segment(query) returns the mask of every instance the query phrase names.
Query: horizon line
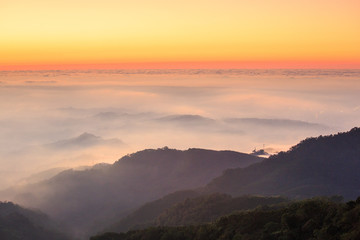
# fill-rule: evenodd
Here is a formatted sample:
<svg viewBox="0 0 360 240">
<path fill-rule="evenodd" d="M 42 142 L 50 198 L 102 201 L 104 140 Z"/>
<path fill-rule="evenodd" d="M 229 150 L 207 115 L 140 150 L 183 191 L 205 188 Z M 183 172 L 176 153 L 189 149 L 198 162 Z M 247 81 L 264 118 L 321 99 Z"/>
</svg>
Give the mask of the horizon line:
<svg viewBox="0 0 360 240">
<path fill-rule="evenodd" d="M 165 70 L 188 69 L 257 69 L 310 69 L 322 69 L 327 70 L 336 69 L 340 70 L 341 69 L 355 70 L 360 69 L 360 62 L 327 61 L 329 62 L 321 61 L 171 61 L 165 62 L 131 62 L 109 63 L 79 63 L 49 64 L 18 64 L 0 65 L 0 71 L 28 71 L 51 70 L 131 70 L 135 70 L 146 69 L 150 70 L 161 69 Z"/>
</svg>

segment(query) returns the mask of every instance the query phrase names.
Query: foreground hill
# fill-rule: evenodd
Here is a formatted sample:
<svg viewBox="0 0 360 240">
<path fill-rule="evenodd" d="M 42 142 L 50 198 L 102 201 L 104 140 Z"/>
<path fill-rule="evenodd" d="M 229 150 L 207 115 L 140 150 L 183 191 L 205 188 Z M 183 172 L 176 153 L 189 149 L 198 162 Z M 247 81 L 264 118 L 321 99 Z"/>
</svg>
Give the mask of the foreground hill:
<svg viewBox="0 0 360 240">
<path fill-rule="evenodd" d="M 200 193 L 195 191 L 180 191 L 168 195 L 158 200 L 151 202 L 145 204 L 131 214 L 112 226 L 106 231 L 121 232 L 133 229 L 139 229 L 151 226 L 177 226 L 204 223 L 213 221 L 219 217 L 233 212 L 238 210 L 251 209 L 260 206 L 280 203 L 289 201 L 287 199 L 280 197 L 245 196 L 234 198 L 225 194 L 220 194 L 200 195 Z"/>
<path fill-rule="evenodd" d="M 126 231 L 132 229 L 139 229 L 147 227 L 156 225 L 155 221 L 162 213 L 173 206 L 186 200 L 201 196 L 199 192 L 194 190 L 185 190 L 181 191 L 178 191 L 167 195 L 157 200 L 146 203 L 137 209 L 127 216 L 118 221 L 115 221 L 115 223 L 105 229 L 105 232 L 109 231 L 120 232 Z"/>
<path fill-rule="evenodd" d="M 54 226 L 52 226 L 50 221 L 48 217 L 41 213 L 32 211 L 21 207 L 10 202 L 0 202 L 0 239 L 5 240 L 66 240 L 70 239 L 65 236 L 54 230 Z"/>
<path fill-rule="evenodd" d="M 205 195 L 195 198 L 186 200 L 167 209 L 158 216 L 155 221 L 155 225 L 162 226 L 179 226 L 205 223 L 214 221 L 218 218 L 236 211 L 252 209 L 261 206 L 270 205 L 289 202 L 286 198 L 280 197 L 245 196 L 233 198 L 229 195 L 216 193 L 218 194 Z"/>
<path fill-rule="evenodd" d="M 198 149 L 190 149 L 185 151 L 163 148 L 155 150 L 146 150 L 125 156 L 112 165 L 103 165 L 82 171 L 67 170 L 48 180 L 19 189 L 15 190 L 12 200 L 27 206 L 38 208 L 45 212 L 63 224 L 65 229 L 77 236 L 84 237 L 90 231 L 96 232 L 120 217 L 126 215 L 133 209 L 145 203 L 159 198 L 174 191 L 202 187 L 215 177 L 219 176 L 225 169 L 243 167 L 260 161 L 263 159 L 246 154 L 229 151 L 217 151 Z"/>
<path fill-rule="evenodd" d="M 125 233 L 107 233 L 90 238 L 90 240 L 133 240 L 150 239 L 173 240 L 211 240 L 228 239 L 239 240 L 243 239 L 252 240 L 305 240 L 309 239 L 344 240 L 351 240 L 360 239 L 360 200 L 348 202 L 347 204 L 335 202 L 326 199 L 316 198 L 292 203 L 286 206 L 279 206 L 258 208 L 251 211 L 244 211 L 225 216 L 209 224 L 195 225 L 176 227 L 153 227 L 141 230 L 129 231 Z"/>
<path fill-rule="evenodd" d="M 228 170 L 221 176 L 215 179 L 205 187 L 206 191 L 227 193 L 236 196 L 247 194 L 280 195 L 305 198 L 306 197 L 324 195 L 341 195 L 348 199 L 353 199 L 360 195 L 360 128 L 354 128 L 351 131 L 334 135 L 306 139 L 290 149 L 288 152 L 282 152 L 276 155 L 272 156 L 260 163 L 241 169 L 242 168 Z"/>
</svg>

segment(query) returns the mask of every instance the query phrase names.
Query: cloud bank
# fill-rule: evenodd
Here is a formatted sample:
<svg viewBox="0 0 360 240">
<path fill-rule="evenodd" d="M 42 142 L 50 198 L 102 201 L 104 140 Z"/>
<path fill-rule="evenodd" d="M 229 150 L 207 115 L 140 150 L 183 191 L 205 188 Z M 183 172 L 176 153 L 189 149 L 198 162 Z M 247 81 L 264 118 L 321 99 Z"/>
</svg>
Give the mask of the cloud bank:
<svg viewBox="0 0 360 240">
<path fill-rule="evenodd" d="M 141 149 L 168 146 L 172 148 L 185 149 L 189 148 L 226 149 L 249 152 L 264 145 L 274 152 L 286 149 L 303 138 L 347 130 L 357 125 L 360 117 L 360 81 L 360 71 L 356 70 L 94 70 L 90 71 L 34 71 L 0 72 L 0 157 L 1 167 L 0 188 L 6 187 L 29 175 L 49 169 L 75 167 L 103 162 L 112 163 L 124 155 Z"/>
</svg>

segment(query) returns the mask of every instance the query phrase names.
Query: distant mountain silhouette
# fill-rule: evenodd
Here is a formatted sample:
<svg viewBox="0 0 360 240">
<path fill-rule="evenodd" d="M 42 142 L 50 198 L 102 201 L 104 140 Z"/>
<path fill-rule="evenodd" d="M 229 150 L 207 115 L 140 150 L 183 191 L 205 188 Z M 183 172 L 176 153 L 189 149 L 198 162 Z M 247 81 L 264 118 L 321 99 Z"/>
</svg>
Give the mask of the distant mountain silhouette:
<svg viewBox="0 0 360 240">
<path fill-rule="evenodd" d="M 145 203 L 159 198 L 165 195 L 178 190 L 197 188 L 205 185 L 212 179 L 220 175 L 225 170 L 231 168 L 244 167 L 264 159 L 247 154 L 230 151 L 217 151 L 198 149 L 191 149 L 184 151 L 174 150 L 166 147 L 161 149 L 148 149 L 123 157 L 112 165 L 99 165 L 93 168 L 82 171 L 69 170 L 64 171 L 52 178 L 16 191 L 14 201 L 24 205 L 38 208 L 65 224 L 69 228 L 74 227 L 78 232 L 74 232 L 75 235 L 81 235 L 88 230 L 95 231 L 100 230 L 115 219 L 128 214 L 132 208 L 136 208 Z M 87 134 L 78 139 L 95 139 Z"/>
<path fill-rule="evenodd" d="M 93 116 L 96 118 L 103 120 L 113 120 L 117 119 L 124 114 L 120 114 L 115 112 L 101 112 Z"/>
<path fill-rule="evenodd" d="M 57 167 L 59 168 L 53 168 L 42 171 L 31 175 L 27 177 L 20 180 L 19 183 L 20 184 L 31 184 L 39 182 L 50 178 L 65 170 L 67 170 L 67 168 Z"/>
<path fill-rule="evenodd" d="M 55 230 L 55 225 L 52 225 L 50 219 L 45 215 L 39 212 L 35 212 L 21 207 L 10 202 L 0 202 L 0 239 L 5 240 L 66 240 L 71 239 Z"/>
<path fill-rule="evenodd" d="M 113 139 L 104 139 L 98 136 L 86 132 L 74 138 L 59 141 L 45 145 L 45 147 L 57 150 L 72 149 L 87 148 L 95 146 L 106 145 L 120 146 L 124 144 L 121 140 L 115 138 Z"/>
<path fill-rule="evenodd" d="M 198 115 L 191 115 L 188 114 L 184 115 L 171 115 L 159 118 L 158 120 L 159 120 L 162 122 L 173 123 L 181 125 L 196 125 L 207 124 L 205 125 L 214 124 L 215 122 L 215 120 Z"/>
<path fill-rule="evenodd" d="M 260 163 L 255 164 L 245 168 L 232 169 L 228 170 L 221 176 L 215 179 L 205 187 L 206 191 L 227 193 L 236 196 L 247 194 L 258 194 L 271 195 L 278 194 L 286 196 L 303 198 L 306 197 L 324 195 L 341 195 L 348 199 L 353 199 L 360 195 L 360 128 L 354 128 L 351 131 L 334 135 L 311 138 L 304 140 L 286 152 L 282 152 L 276 155 L 272 156 Z"/>
<path fill-rule="evenodd" d="M 329 129 L 329 127 L 325 125 L 321 124 L 303 121 L 298 120 L 284 119 L 279 119 L 275 118 L 271 119 L 261 118 L 229 118 L 224 120 L 227 121 L 225 122 L 236 124 L 241 124 L 257 126 L 262 127 L 281 128 L 286 129 L 286 128 L 295 129 L 299 129 L 320 130 Z"/>
</svg>

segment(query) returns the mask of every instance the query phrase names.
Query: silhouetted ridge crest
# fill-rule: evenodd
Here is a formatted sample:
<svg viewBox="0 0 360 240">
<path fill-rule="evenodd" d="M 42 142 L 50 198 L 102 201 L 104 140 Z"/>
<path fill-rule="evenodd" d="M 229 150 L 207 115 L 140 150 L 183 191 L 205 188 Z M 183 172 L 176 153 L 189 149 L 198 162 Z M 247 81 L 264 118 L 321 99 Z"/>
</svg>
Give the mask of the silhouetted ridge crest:
<svg viewBox="0 0 360 240">
<path fill-rule="evenodd" d="M 123 163 L 127 161 L 139 161 L 137 162 L 146 161 L 155 161 L 160 159 L 164 159 L 166 161 L 176 161 L 180 159 L 190 160 L 194 161 L 198 160 L 205 161 L 216 159 L 218 161 L 225 160 L 229 160 L 229 158 L 237 158 L 242 157 L 250 160 L 257 158 L 252 158 L 251 155 L 233 151 L 227 150 L 219 151 L 211 150 L 196 148 L 190 148 L 187 150 L 181 150 L 173 149 L 166 147 L 155 149 L 147 149 L 130 154 L 124 156 L 114 163 L 115 165 Z M 221 156 L 221 159 L 217 158 Z"/>
<path fill-rule="evenodd" d="M 327 145 L 326 147 L 332 146 L 341 147 L 360 147 L 360 128 L 356 127 L 347 132 L 344 132 L 332 135 L 315 137 L 307 138 L 303 140 L 298 144 L 290 148 L 289 153 L 293 152 L 302 151 L 303 151 L 306 147 L 308 152 L 315 149 L 319 147 L 324 147 L 325 143 Z M 322 150 L 322 148 L 319 149 Z M 273 156 L 276 157 L 276 155 Z"/>
<path fill-rule="evenodd" d="M 360 176 L 358 172 L 360 168 L 360 128 L 353 128 L 351 131 L 327 136 L 321 136 L 314 138 L 309 138 L 292 147 L 289 151 L 280 153 L 272 156 L 260 163 L 257 163 L 243 169 L 227 169 L 223 175 L 215 179 L 207 185 L 206 190 L 217 192 L 219 191 L 235 195 L 250 194 L 262 194 L 269 195 L 278 194 L 296 197 L 307 197 L 321 195 L 344 195 L 345 198 L 354 198 L 360 194 Z"/>
</svg>

